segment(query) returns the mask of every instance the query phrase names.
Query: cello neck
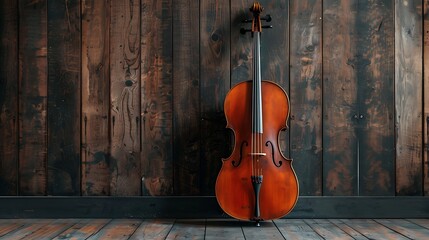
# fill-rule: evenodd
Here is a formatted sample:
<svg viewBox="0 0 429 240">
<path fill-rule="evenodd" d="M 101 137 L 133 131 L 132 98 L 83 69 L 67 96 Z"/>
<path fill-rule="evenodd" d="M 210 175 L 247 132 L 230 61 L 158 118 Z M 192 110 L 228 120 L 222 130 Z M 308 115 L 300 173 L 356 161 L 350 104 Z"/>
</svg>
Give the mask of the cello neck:
<svg viewBox="0 0 429 240">
<path fill-rule="evenodd" d="M 252 127 L 253 133 L 263 133 L 262 105 L 261 84 L 261 69 L 260 46 L 260 32 L 254 32 L 253 39 L 253 78 L 252 101 Z"/>
</svg>

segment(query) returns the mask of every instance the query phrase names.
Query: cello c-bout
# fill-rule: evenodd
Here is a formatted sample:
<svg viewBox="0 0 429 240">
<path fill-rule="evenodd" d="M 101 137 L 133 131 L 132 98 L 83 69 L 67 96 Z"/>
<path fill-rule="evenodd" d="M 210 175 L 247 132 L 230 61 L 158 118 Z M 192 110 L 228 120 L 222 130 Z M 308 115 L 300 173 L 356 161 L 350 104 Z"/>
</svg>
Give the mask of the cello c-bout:
<svg viewBox="0 0 429 240">
<path fill-rule="evenodd" d="M 233 151 L 229 157 L 222 160 L 222 167 L 217 178 L 215 188 L 216 197 L 220 207 L 229 215 L 240 220 L 256 221 L 259 226 L 259 221 L 280 218 L 290 212 L 296 204 L 298 197 L 298 181 L 291 164 L 291 160 L 284 157 L 281 152 L 279 145 L 279 133 L 287 127 L 286 123 L 289 115 L 289 100 L 285 91 L 276 83 L 269 81 L 261 81 L 260 56 L 260 35 L 262 28 L 260 15 L 263 7 L 256 1 L 250 9 L 253 13 L 252 30 L 244 30 L 252 33 L 253 41 L 253 80 L 241 82 L 232 88 L 225 98 L 224 109 L 228 128 L 232 129 L 235 138 Z M 261 19 L 268 20 L 269 16 Z"/>
</svg>

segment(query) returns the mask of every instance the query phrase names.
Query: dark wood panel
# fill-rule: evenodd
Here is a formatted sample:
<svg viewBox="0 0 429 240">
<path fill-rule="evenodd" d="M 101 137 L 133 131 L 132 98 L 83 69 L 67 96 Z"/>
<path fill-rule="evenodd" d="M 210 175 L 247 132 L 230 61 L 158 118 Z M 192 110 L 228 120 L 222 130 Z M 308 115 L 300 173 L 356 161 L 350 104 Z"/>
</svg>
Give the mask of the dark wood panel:
<svg viewBox="0 0 429 240">
<path fill-rule="evenodd" d="M 422 152 L 422 92 L 422 51 L 422 1 L 415 0 L 409 1 L 404 5 L 402 1 L 396 0 L 395 3 L 395 90 L 396 120 L 396 195 L 422 195 L 422 163 L 423 159 Z"/>
<path fill-rule="evenodd" d="M 379 0 L 374 2 L 358 3 L 358 12 L 356 20 L 357 36 L 355 36 L 357 49 L 356 55 L 352 57 L 351 61 L 356 71 L 356 78 L 358 83 L 359 141 L 359 190 L 358 195 L 395 195 L 394 162 L 395 157 L 394 144 L 394 24 L 394 6 L 390 0 Z"/>
<path fill-rule="evenodd" d="M 429 0 L 424 0 L 424 22 L 423 28 L 424 26 L 423 33 L 424 42 L 423 49 L 423 74 L 424 72 L 423 80 L 424 94 L 423 92 L 424 100 L 424 110 L 423 129 L 424 141 L 423 150 L 424 156 L 423 154 L 424 167 L 423 171 L 424 171 L 423 175 L 424 179 L 423 181 L 424 187 L 424 195 L 429 197 L 429 10 Z"/>
<path fill-rule="evenodd" d="M 357 195 L 357 137 L 355 129 L 356 123 L 354 116 L 357 112 L 357 81 L 355 67 L 353 61 L 357 47 L 355 43 L 356 30 L 355 26 L 357 7 L 357 1 L 341 1 L 341 2 L 328 0 L 323 3 L 323 121 L 323 195 Z"/>
<path fill-rule="evenodd" d="M 263 29 L 261 36 L 261 74 L 262 80 L 269 80 L 278 83 L 289 95 L 289 88 L 290 84 L 289 77 L 290 61 L 289 54 L 289 24 L 289 1 L 285 0 L 264 0 L 260 2 L 264 9 L 261 16 L 265 16 L 266 14 L 270 14 L 272 18 L 271 22 L 262 21 L 262 25 L 265 26 L 272 25 L 273 29 Z M 284 129 L 280 134 L 279 140 L 280 148 L 283 154 L 288 157 L 290 156 L 290 133 L 289 129 Z M 249 2 L 247 9 L 251 6 L 252 2 Z M 248 55 L 249 59 L 253 59 L 252 55 Z M 250 37 L 248 33 L 246 37 Z"/>
<path fill-rule="evenodd" d="M 230 61 L 231 88 L 242 81 L 252 80 L 252 71 L 253 67 L 252 62 L 252 40 L 249 34 L 244 35 L 239 32 L 241 28 L 249 29 L 251 25 L 247 23 L 242 23 L 243 20 L 248 19 L 252 19 L 252 16 L 249 10 L 253 2 L 246 0 L 242 0 L 238 1 L 231 1 L 230 6 L 230 11 L 231 21 L 230 25 L 231 27 L 230 31 L 231 36 L 230 47 L 231 54 Z"/>
<path fill-rule="evenodd" d="M 173 195 L 173 147 L 172 143 L 173 133 L 173 124 L 172 120 L 173 102 L 172 61 L 172 28 L 173 24 L 172 19 L 172 1 L 168 0 L 167 1 L 143 0 L 141 28 L 142 73 L 141 77 L 142 87 L 142 110 L 142 146 L 141 161 L 142 183 L 142 195 Z"/>
<path fill-rule="evenodd" d="M 61 1 L 49 0 L 47 5 L 48 7 L 48 39 L 49 46 L 48 51 L 48 114 L 47 118 L 48 124 L 48 184 L 47 191 L 48 195 L 80 195 L 80 143 L 81 83 L 81 29 L 80 0 Z"/>
<path fill-rule="evenodd" d="M 301 195 L 322 195 L 322 80 L 322 43 L 321 39 L 322 35 L 322 1 L 318 0 L 308 0 L 306 1 L 294 1 L 290 2 L 290 38 L 290 100 L 291 104 L 290 131 L 291 158 L 295 161 L 293 163 L 299 182 Z"/>
<path fill-rule="evenodd" d="M 20 0 L 19 5 L 19 99 L 19 190 L 20 195 L 45 195 L 47 190 L 47 100 L 47 1 L 43 0 L 34 2 L 30 0 Z"/>
<path fill-rule="evenodd" d="M 110 40 L 110 64 L 111 130 L 111 155 L 109 161 L 111 174 L 110 195 L 140 195 L 141 190 L 140 143 L 140 100 L 141 96 L 140 75 L 140 1 L 126 0 L 119 1 L 111 1 L 111 7 Z"/>
<path fill-rule="evenodd" d="M 200 169 L 200 136 L 200 93 L 199 89 L 200 79 L 199 71 L 200 67 L 199 36 L 199 2 L 191 0 L 174 1 L 173 8 L 173 110 L 173 143 L 174 149 L 173 153 L 174 157 L 174 194 L 179 195 L 199 195 L 201 179 L 199 173 Z"/>
<path fill-rule="evenodd" d="M 1 0 L 0 3 L 0 57 L 0 87 L 0 168 L 0 195 L 17 195 L 18 185 L 18 95 L 18 41 L 18 1 L 13 1 Z"/>
<path fill-rule="evenodd" d="M 200 190 L 200 195 L 214 195 L 214 189 L 216 178 L 221 166 L 221 158 L 227 158 L 229 146 L 228 147 L 229 139 L 225 131 L 226 121 L 223 109 L 223 105 L 225 97 L 230 87 L 230 10 L 229 1 L 225 0 L 211 1 L 205 0 L 200 2 L 200 49 L 201 55 L 200 78 L 200 91 L 201 97 L 200 101 L 201 111 L 201 162 L 199 174 L 201 175 Z"/>
<path fill-rule="evenodd" d="M 82 2 L 82 108 L 81 120 L 82 124 L 81 134 L 82 138 L 81 160 L 81 191 L 82 195 L 110 195 L 110 170 L 109 166 L 110 146 L 109 140 L 110 138 L 109 122 L 110 116 L 110 77 L 109 54 L 110 0 L 104 0 L 102 1 L 96 0 Z"/>
<path fill-rule="evenodd" d="M 61 197 L 52 196 L 48 197 L 0 197 L 0 218 L 195 218 L 224 218 L 228 217 L 220 208 L 214 196 L 208 197 L 178 197 L 106 197 Z M 301 196 L 292 212 L 286 218 L 427 218 L 429 214 L 428 197 L 337 197 L 321 196 L 315 197 Z"/>
</svg>

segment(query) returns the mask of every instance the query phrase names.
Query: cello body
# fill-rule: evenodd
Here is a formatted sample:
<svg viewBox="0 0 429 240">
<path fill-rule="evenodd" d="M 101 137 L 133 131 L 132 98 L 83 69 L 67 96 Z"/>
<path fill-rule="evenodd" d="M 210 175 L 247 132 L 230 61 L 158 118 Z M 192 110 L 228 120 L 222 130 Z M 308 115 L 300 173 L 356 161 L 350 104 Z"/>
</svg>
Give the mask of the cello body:
<svg viewBox="0 0 429 240">
<path fill-rule="evenodd" d="M 279 141 L 280 132 L 287 128 L 287 121 L 289 113 L 289 102 L 288 95 L 279 85 L 270 81 L 260 81 L 259 32 L 255 37 L 254 56 L 254 79 L 242 82 L 233 87 L 226 96 L 224 104 L 224 110 L 228 128 L 232 130 L 235 138 L 233 151 L 229 157 L 222 160 L 222 166 L 217 178 L 215 186 L 216 197 L 220 206 L 228 215 L 241 220 L 256 221 L 259 227 L 259 221 L 281 218 L 292 210 L 297 201 L 299 189 L 296 175 L 292 167 L 292 160 L 285 158 L 280 150 Z M 255 2 L 250 11 L 256 10 L 263 11 L 259 4 Z"/>
</svg>

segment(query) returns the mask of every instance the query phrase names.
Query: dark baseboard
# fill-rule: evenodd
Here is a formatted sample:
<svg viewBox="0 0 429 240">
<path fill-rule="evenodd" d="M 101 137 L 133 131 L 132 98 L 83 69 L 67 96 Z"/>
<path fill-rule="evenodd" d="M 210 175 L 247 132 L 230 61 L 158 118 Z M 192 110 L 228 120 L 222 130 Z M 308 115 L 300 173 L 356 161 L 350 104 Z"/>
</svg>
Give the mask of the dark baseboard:
<svg viewBox="0 0 429 240">
<path fill-rule="evenodd" d="M 224 218 L 228 217 L 219 207 L 215 197 L 132 197 L 23 197 L 0 197 L 0 218 Z M 294 209 L 286 218 L 429 218 L 429 197 L 308 197 L 304 196 L 299 198 L 298 202 Z"/>
</svg>

